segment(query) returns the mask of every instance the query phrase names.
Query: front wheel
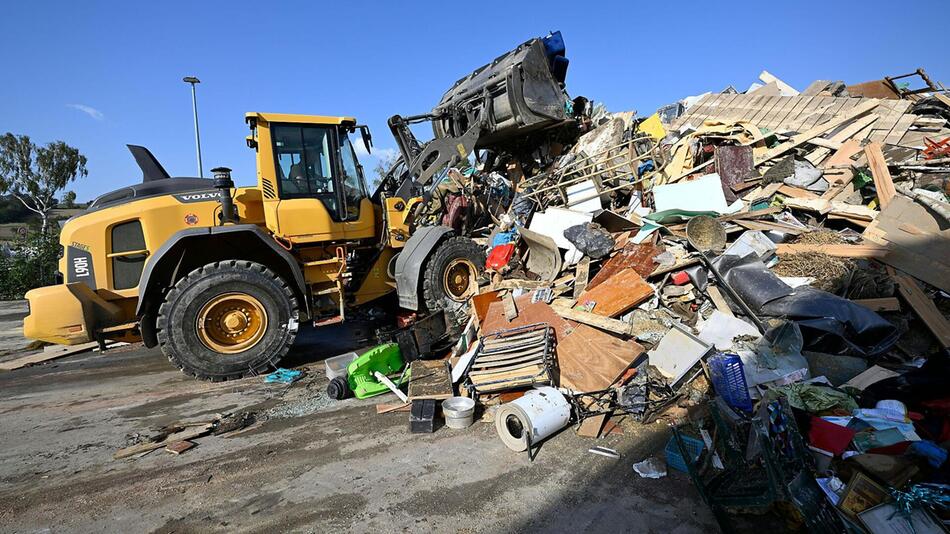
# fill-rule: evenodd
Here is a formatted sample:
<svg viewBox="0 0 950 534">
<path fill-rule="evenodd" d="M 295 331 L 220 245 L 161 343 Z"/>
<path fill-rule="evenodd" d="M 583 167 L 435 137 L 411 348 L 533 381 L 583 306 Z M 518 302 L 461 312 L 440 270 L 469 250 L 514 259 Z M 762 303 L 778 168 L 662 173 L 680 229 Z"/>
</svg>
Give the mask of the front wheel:
<svg viewBox="0 0 950 534">
<path fill-rule="evenodd" d="M 423 302 L 429 312 L 446 309 L 453 312 L 465 306 L 468 300 L 478 292 L 478 278 L 483 271 L 486 259 L 483 249 L 470 239 L 458 236 L 453 236 L 446 239 L 437 247 L 426 261 L 423 278 Z"/>
<path fill-rule="evenodd" d="M 209 264 L 197 269 L 178 281 L 168 293 L 159 309 L 156 325 L 158 340 L 164 354 L 185 373 L 200 379 L 219 381 L 259 374 L 276 367 L 292 346 L 298 328 L 298 308 L 293 292 L 278 275 L 263 265 L 248 261 L 230 260 Z"/>
</svg>

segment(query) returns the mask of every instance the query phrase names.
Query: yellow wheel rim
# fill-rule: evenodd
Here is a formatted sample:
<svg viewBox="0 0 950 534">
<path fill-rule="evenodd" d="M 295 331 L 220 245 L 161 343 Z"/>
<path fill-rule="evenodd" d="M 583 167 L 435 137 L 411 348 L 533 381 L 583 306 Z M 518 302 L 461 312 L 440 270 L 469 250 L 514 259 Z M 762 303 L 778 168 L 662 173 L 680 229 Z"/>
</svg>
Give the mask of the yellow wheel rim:
<svg viewBox="0 0 950 534">
<path fill-rule="evenodd" d="M 447 295 L 453 300 L 459 302 L 466 300 L 477 292 L 477 270 L 472 262 L 463 258 L 459 258 L 451 261 L 445 270 L 443 280 L 444 289 Z"/>
<path fill-rule="evenodd" d="M 243 293 L 226 293 L 213 298 L 203 305 L 197 317 L 196 330 L 199 340 L 210 350 L 225 354 L 232 354 L 244 351 L 254 346 L 262 339 L 267 328 L 267 314 L 259 300 L 253 296 Z"/>
</svg>

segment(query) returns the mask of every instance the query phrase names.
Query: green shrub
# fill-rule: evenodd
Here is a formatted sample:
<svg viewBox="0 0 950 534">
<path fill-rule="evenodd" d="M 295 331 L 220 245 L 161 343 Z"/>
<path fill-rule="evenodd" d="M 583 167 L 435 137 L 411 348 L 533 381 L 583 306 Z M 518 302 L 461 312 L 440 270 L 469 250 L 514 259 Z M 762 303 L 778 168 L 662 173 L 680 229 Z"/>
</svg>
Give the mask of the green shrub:
<svg viewBox="0 0 950 534">
<path fill-rule="evenodd" d="M 29 231 L 18 236 L 16 240 L 10 244 L 10 254 L 0 257 L 0 299 L 5 300 L 22 299 L 25 293 L 31 289 L 55 284 L 55 272 L 57 271 L 60 248 L 57 235 L 51 232 Z"/>
</svg>

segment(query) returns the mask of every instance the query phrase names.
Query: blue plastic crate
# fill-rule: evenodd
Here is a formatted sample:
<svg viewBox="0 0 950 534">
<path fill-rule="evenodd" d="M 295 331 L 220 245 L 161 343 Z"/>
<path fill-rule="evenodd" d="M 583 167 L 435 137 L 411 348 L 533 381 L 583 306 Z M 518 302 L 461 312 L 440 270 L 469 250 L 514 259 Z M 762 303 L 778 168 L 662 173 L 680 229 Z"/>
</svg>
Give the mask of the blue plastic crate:
<svg viewBox="0 0 950 534">
<path fill-rule="evenodd" d="M 726 353 L 718 353 L 710 357 L 707 361 L 714 389 L 731 408 L 749 413 L 753 407 L 744 374 L 742 361 L 738 355 Z"/>
<path fill-rule="evenodd" d="M 665 448 L 666 461 L 669 468 L 675 469 L 683 472 L 687 472 L 687 466 L 678 446 L 675 435 L 670 438 Z M 705 446 L 703 440 L 680 434 L 680 436 L 687 451 L 690 456 L 690 464 L 697 461 Z"/>
</svg>

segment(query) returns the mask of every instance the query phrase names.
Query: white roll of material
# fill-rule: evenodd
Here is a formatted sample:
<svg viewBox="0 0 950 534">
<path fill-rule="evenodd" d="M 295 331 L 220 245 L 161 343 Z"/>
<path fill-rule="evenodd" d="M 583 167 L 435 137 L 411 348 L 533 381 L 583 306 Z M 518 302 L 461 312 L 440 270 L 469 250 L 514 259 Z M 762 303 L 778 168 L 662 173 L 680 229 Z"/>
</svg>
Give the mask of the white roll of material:
<svg viewBox="0 0 950 534">
<path fill-rule="evenodd" d="M 554 387 L 544 386 L 529 391 L 522 397 L 500 407 L 495 416 L 495 426 L 500 438 L 509 449 L 517 452 L 526 451 L 529 443 L 533 445 L 541 441 L 569 424 L 571 411 L 570 402 Z"/>
</svg>

